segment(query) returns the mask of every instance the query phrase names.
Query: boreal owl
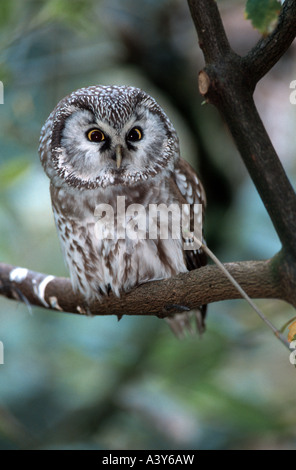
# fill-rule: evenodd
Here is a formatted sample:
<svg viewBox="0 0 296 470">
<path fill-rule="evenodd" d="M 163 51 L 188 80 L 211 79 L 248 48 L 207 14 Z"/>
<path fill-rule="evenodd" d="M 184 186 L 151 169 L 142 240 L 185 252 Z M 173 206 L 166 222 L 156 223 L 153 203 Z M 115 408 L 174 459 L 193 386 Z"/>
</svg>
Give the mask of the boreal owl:
<svg viewBox="0 0 296 470">
<path fill-rule="evenodd" d="M 87 304 L 95 298 L 101 299 L 111 291 L 117 296 L 145 282 L 167 278 L 206 265 L 206 256 L 201 246 L 188 245 L 189 239 L 183 229 L 180 237 L 173 236 L 173 223 L 181 224 L 181 217 L 177 218 L 177 212 L 167 210 L 168 228 L 161 236 L 161 211 L 167 208 L 187 208 L 191 222 L 196 219 L 200 222 L 203 218 L 206 201 L 204 189 L 197 175 L 188 163 L 180 157 L 178 136 L 171 122 L 157 102 L 141 89 L 128 86 L 91 86 L 75 91 L 60 101 L 48 118 L 41 132 L 39 152 L 43 167 L 50 180 L 50 188 L 53 211 L 64 257 L 70 273 L 73 289 L 82 293 Z M 190 313 L 178 313 L 168 319 L 173 330 L 179 335 L 189 323 Z M 195 313 L 200 331 L 204 326 L 205 307 L 201 306 L 200 311 Z M 133 236 L 126 236 L 126 229 L 132 222 Z M 158 206 L 153 216 L 147 215 L 147 210 Z M 157 230 L 151 231 L 150 221 L 155 223 Z M 134 211 L 121 212 L 131 206 Z"/>
</svg>

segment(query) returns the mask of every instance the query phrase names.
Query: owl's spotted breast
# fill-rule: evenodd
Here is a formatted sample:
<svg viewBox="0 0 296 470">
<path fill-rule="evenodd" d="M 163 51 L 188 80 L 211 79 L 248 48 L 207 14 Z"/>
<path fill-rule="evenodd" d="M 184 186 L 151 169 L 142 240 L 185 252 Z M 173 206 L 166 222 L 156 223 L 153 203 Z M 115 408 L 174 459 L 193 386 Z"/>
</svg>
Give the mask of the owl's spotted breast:
<svg viewBox="0 0 296 470">
<path fill-rule="evenodd" d="M 167 205 L 177 202 L 175 196 L 167 192 L 168 180 L 158 181 L 154 188 L 148 183 L 136 186 L 128 191 L 126 187 L 117 188 L 111 193 L 101 189 L 81 191 L 79 206 L 76 202 L 74 195 L 66 197 L 63 189 L 51 187 L 51 194 L 56 224 L 64 254 L 71 276 L 72 282 L 76 290 L 82 291 L 88 300 L 99 297 L 110 289 L 117 295 L 145 282 L 167 278 L 187 270 L 186 261 L 182 247 L 183 239 L 173 239 L 169 228 L 168 239 L 150 238 L 151 226 L 149 222 L 149 205 L 155 203 L 155 194 Z M 112 209 L 113 223 L 112 229 L 105 239 L 98 235 L 97 226 L 98 207 L 107 205 Z M 137 224 L 145 229 L 145 233 L 132 240 L 125 231 L 131 221 L 133 213 L 127 210 L 135 204 L 140 205 L 143 209 L 142 219 L 137 212 L 135 216 Z M 122 233 L 124 238 L 118 240 L 117 233 Z M 137 234 L 137 226 L 134 233 Z"/>
</svg>

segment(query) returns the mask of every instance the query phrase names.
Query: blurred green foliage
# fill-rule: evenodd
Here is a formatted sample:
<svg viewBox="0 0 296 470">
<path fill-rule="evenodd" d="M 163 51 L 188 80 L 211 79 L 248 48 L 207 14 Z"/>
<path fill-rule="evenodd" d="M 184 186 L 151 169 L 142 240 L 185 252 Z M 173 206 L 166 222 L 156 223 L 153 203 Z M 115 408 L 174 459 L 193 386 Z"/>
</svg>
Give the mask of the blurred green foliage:
<svg viewBox="0 0 296 470">
<path fill-rule="evenodd" d="M 207 331 L 203 338 L 190 337 L 180 342 L 174 338 L 165 322 L 157 319 L 124 316 L 119 323 L 115 317 L 89 318 L 46 311 L 0 297 L 0 337 L 5 349 L 5 364 L 0 366 L 0 449 L 7 449 L 186 449 L 295 448 L 295 370 L 289 362 L 288 354 L 242 300 L 209 305 Z M 134 0 L 61 0 L 0 0 L 0 79 L 4 84 L 4 105 L 0 105 L 0 251 L 1 261 L 56 275 L 67 275 L 62 259 L 51 211 L 47 179 L 42 170 L 37 153 L 40 128 L 59 99 L 76 88 L 93 84 L 127 84 L 142 87 L 159 101 L 173 121 L 180 136 L 182 153 L 202 175 L 208 197 L 206 235 L 209 245 L 224 261 L 265 258 L 273 255 L 280 247 L 271 223 L 222 121 L 214 108 L 201 105 L 196 82 L 197 72 L 204 65 L 186 3 L 181 0 L 149 0 L 140 4 Z M 279 63 L 274 72 L 258 86 L 256 98 L 261 112 L 290 177 L 295 181 L 295 110 L 289 101 L 289 84 L 295 77 L 295 48 Z M 257 40 L 244 18 L 244 2 L 220 1 L 219 5 L 234 48 L 241 53 Z M 281 301 L 261 300 L 257 304 L 279 328 L 293 315 L 292 309 Z"/>
<path fill-rule="evenodd" d="M 278 18 L 281 8 L 281 2 L 278 0 L 247 0 L 246 7 L 246 18 L 251 20 L 253 26 L 257 29 L 264 35 L 266 35 L 272 31 L 274 27 L 277 22 Z"/>
</svg>

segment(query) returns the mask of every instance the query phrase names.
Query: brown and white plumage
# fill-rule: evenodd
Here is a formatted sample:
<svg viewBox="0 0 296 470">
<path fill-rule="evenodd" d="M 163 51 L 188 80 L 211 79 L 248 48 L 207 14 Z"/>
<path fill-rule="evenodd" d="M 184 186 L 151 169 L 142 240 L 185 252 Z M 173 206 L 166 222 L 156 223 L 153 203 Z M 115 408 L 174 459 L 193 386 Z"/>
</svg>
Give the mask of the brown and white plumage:
<svg viewBox="0 0 296 470">
<path fill-rule="evenodd" d="M 45 171 L 49 177 L 53 212 L 65 260 L 70 272 L 73 288 L 83 293 L 87 302 L 95 298 L 100 298 L 111 290 L 118 296 L 142 283 L 166 278 L 206 265 L 206 257 L 201 248 L 196 250 L 184 250 L 183 238 L 174 239 L 170 230 L 167 239 L 149 238 L 148 224 L 143 239 L 120 239 L 119 234 L 131 220 L 129 215 L 117 222 L 113 238 L 98 238 L 96 232 L 96 209 L 101 203 L 113 207 L 115 220 L 117 216 L 117 197 L 125 197 L 126 208 L 132 204 L 138 204 L 148 209 L 151 205 L 190 204 L 190 215 L 193 221 L 195 204 L 202 204 L 202 211 L 197 216 L 201 222 L 203 218 L 206 198 L 202 185 L 194 171 L 186 161 L 180 158 L 178 138 L 174 127 L 162 109 L 155 100 L 140 89 L 123 86 L 94 86 L 77 90 L 59 102 L 42 129 L 40 140 L 40 158 Z M 177 314 L 171 322 L 172 327 L 178 334 L 188 322 L 188 314 Z M 202 316 L 201 325 L 204 317 L 204 308 L 201 307 Z"/>
</svg>

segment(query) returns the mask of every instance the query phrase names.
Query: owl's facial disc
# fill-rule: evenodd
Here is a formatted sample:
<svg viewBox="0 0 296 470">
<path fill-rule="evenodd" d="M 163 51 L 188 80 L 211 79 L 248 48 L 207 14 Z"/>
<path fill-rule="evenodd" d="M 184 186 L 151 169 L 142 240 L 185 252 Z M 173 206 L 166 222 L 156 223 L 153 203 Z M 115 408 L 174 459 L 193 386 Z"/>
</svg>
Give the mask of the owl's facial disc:
<svg viewBox="0 0 296 470">
<path fill-rule="evenodd" d="M 69 185 L 89 188 L 117 184 L 129 185 L 157 174 L 161 167 L 173 168 L 174 155 L 171 136 L 161 116 L 140 102 L 119 121 L 111 115 L 106 116 L 89 109 L 76 108 L 71 114 L 65 117 L 64 124 L 60 131 L 59 147 L 57 148 L 56 167 L 59 174 Z"/>
</svg>

